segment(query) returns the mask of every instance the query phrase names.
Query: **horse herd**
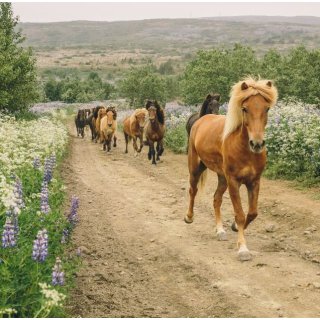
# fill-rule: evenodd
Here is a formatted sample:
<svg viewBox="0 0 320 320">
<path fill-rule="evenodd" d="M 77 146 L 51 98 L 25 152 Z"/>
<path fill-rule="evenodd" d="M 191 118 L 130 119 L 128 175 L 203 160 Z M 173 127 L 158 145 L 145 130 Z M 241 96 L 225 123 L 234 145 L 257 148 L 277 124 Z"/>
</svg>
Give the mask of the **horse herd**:
<svg viewBox="0 0 320 320">
<path fill-rule="evenodd" d="M 216 94 L 209 94 L 206 98 L 199 113 L 190 116 L 185 127 L 188 133 L 188 163 L 190 188 L 189 189 L 189 208 L 184 219 L 186 223 L 192 223 L 194 218 L 194 202 L 198 189 L 198 185 L 203 186 L 208 168 L 217 174 L 217 188 L 214 194 L 213 204 L 216 223 L 216 233 L 218 240 L 226 240 L 227 238 L 221 215 L 221 208 L 223 195 L 228 188 L 234 211 L 235 220 L 231 227 L 233 231 L 238 232 L 238 257 L 240 261 L 250 260 L 252 256 L 247 247 L 244 232 L 250 223 L 257 217 L 258 199 L 261 176 L 266 164 L 267 156 L 264 137 L 268 116 L 269 109 L 277 104 L 278 92 L 272 81 L 248 77 L 238 82 L 232 87 L 226 116 L 218 114 L 220 95 Z M 156 142 L 157 160 L 163 152 L 163 139 L 165 130 L 164 111 L 156 101 L 147 101 L 145 108 L 135 110 L 132 114 L 123 121 L 123 129 L 126 145 L 126 152 L 128 152 L 128 142 L 132 137 L 135 153 L 141 152 L 144 143 L 149 145 L 148 158 L 152 159 L 152 163 L 156 164 L 154 143 Z M 83 127 L 86 123 L 90 126 L 93 140 L 98 140 L 110 149 L 111 139 L 114 138 L 114 146 L 116 146 L 116 112 L 114 108 L 107 108 L 97 107 L 90 113 L 86 110 L 80 110 L 76 118 L 78 134 L 83 136 Z M 242 183 L 246 186 L 248 194 L 248 214 L 244 213 L 239 190 Z M 141 141 L 138 149 L 137 140 Z"/>
<path fill-rule="evenodd" d="M 135 109 L 132 114 L 124 119 L 122 125 L 126 145 L 124 153 L 128 153 L 128 144 L 132 139 L 135 156 L 140 153 L 144 145 L 149 146 L 148 159 L 152 160 L 152 164 L 156 164 L 164 150 L 163 140 L 165 132 L 165 116 L 164 111 L 157 101 L 148 100 L 144 108 Z M 108 107 L 98 106 L 92 109 L 79 109 L 75 119 L 75 123 L 77 131 L 77 136 L 84 137 L 84 129 L 87 124 L 90 128 L 92 141 L 103 143 L 103 150 L 110 151 L 113 140 L 113 147 L 117 147 L 117 112 L 115 107 Z M 219 106 L 220 94 L 208 94 L 202 105 L 200 112 L 192 114 L 187 121 L 186 125 L 186 129 L 189 137 L 191 128 L 197 119 L 207 114 L 219 114 Z"/>
</svg>

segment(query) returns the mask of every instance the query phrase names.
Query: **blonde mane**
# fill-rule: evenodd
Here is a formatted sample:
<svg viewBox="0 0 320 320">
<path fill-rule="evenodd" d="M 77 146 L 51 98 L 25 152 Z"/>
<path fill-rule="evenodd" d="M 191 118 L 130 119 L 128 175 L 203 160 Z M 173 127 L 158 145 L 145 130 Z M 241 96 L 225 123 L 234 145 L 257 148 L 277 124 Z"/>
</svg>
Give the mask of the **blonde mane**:
<svg viewBox="0 0 320 320">
<path fill-rule="evenodd" d="M 260 94 L 268 101 L 270 102 L 270 107 L 272 107 L 276 104 L 278 96 L 277 90 L 270 80 L 260 79 L 256 80 L 252 77 L 248 77 L 235 84 L 232 88 L 230 93 L 230 97 L 226 119 L 223 134 L 223 141 L 227 137 L 239 127 L 242 123 L 242 103 L 247 99 L 252 96 Z"/>
<path fill-rule="evenodd" d="M 130 117 L 130 124 L 134 123 L 136 120 L 135 116 L 140 115 L 138 114 L 144 113 L 146 116 L 147 118 L 148 112 L 146 108 L 138 108 L 140 109 L 136 109 Z"/>
</svg>

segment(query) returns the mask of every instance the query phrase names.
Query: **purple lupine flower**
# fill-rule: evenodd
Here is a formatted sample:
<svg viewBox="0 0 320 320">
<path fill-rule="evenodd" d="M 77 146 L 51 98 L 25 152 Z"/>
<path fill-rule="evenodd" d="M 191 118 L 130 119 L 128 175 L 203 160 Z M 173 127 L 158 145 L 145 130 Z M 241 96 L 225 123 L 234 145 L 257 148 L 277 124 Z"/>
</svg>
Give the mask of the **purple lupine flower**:
<svg viewBox="0 0 320 320">
<path fill-rule="evenodd" d="M 25 204 L 23 198 L 23 193 L 22 184 L 19 178 L 16 178 L 16 180 L 14 186 L 14 192 L 15 202 L 18 208 L 21 209 L 25 207 Z"/>
<path fill-rule="evenodd" d="M 6 217 L 10 219 L 12 224 L 13 224 L 14 228 L 15 235 L 17 235 L 19 231 L 18 218 L 18 212 L 17 207 L 13 207 L 11 206 L 9 210 L 6 211 Z"/>
<path fill-rule="evenodd" d="M 67 243 L 69 235 L 69 230 L 65 228 L 62 233 L 61 242 L 63 244 Z"/>
<path fill-rule="evenodd" d="M 52 285 L 60 285 L 60 286 L 64 285 L 64 273 L 62 269 L 61 259 L 58 257 L 57 256 L 55 264 L 52 270 Z"/>
<path fill-rule="evenodd" d="M 41 164 L 40 161 L 39 157 L 35 157 L 33 161 L 33 165 L 34 169 L 39 169 Z"/>
<path fill-rule="evenodd" d="M 41 262 L 45 261 L 46 258 L 48 254 L 48 234 L 46 229 L 43 229 L 38 232 L 36 240 L 34 240 L 32 256 L 32 259 L 36 261 Z"/>
<path fill-rule="evenodd" d="M 79 198 L 75 196 L 72 196 L 71 203 L 70 214 L 69 212 L 68 218 L 69 222 L 74 226 L 79 220 L 78 213 L 77 213 L 79 206 Z"/>
<path fill-rule="evenodd" d="M 48 185 L 46 181 L 45 180 L 42 184 L 40 199 L 40 211 L 43 213 L 48 214 L 51 210 L 49 204 L 49 196 Z"/>
<path fill-rule="evenodd" d="M 16 241 L 14 225 L 12 222 L 11 218 L 7 217 L 6 219 L 6 223 L 5 223 L 3 232 L 2 237 L 2 247 L 4 248 L 13 247 L 16 245 Z"/>
<path fill-rule="evenodd" d="M 50 183 L 50 182 L 52 178 L 53 172 L 53 161 L 51 157 L 47 157 L 45 160 L 44 167 L 44 181 L 48 183 Z"/>
</svg>

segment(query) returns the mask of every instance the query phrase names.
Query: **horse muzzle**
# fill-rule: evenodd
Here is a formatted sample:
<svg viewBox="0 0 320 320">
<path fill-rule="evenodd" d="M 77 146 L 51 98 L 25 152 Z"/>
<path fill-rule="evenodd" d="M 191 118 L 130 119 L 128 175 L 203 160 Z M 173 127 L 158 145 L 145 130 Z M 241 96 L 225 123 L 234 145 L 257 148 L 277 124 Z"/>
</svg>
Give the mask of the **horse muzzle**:
<svg viewBox="0 0 320 320">
<path fill-rule="evenodd" d="M 256 153 L 260 153 L 264 150 L 265 144 L 265 140 L 253 140 L 253 139 L 249 141 L 249 146 L 252 152 Z"/>
</svg>

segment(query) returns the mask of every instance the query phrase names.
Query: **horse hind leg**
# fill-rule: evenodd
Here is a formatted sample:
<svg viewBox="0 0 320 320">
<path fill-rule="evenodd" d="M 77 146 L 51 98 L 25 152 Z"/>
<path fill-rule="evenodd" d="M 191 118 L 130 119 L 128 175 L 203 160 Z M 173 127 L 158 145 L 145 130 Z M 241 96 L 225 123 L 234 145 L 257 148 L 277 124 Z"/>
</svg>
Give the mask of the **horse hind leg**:
<svg viewBox="0 0 320 320">
<path fill-rule="evenodd" d="M 195 199 L 198 189 L 198 185 L 200 178 L 204 179 L 203 173 L 204 174 L 206 169 L 206 166 L 202 163 L 204 162 L 197 160 L 197 162 L 193 165 L 191 164 L 193 168 L 190 170 L 189 168 L 190 175 L 189 180 L 190 184 L 189 193 L 189 206 L 187 214 L 184 219 L 186 223 L 191 223 L 193 222 L 194 210 L 194 203 Z"/>
<path fill-rule="evenodd" d="M 226 232 L 224 229 L 221 217 L 221 207 L 223 196 L 223 195 L 227 189 L 227 182 L 224 176 L 222 175 L 218 175 L 218 185 L 214 195 L 213 205 L 215 214 L 216 223 L 216 227 L 217 237 L 219 241 L 223 241 L 227 240 L 227 237 Z"/>
<path fill-rule="evenodd" d="M 129 139 L 127 134 L 125 132 L 124 134 L 126 146 L 125 153 L 128 153 L 128 145 Z"/>
</svg>

